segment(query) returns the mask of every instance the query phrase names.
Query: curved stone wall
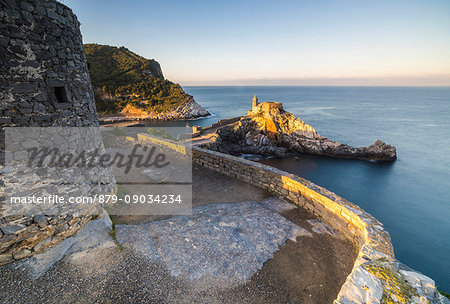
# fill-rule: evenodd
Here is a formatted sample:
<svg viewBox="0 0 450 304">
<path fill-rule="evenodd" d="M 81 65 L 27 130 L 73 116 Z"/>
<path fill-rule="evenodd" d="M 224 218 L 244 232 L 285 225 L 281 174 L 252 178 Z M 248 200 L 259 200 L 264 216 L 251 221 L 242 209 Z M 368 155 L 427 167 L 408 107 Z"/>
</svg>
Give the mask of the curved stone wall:
<svg viewBox="0 0 450 304">
<path fill-rule="evenodd" d="M 194 164 L 208 168 L 228 176 L 242 180 L 265 189 L 276 195 L 280 195 L 294 203 L 308 209 L 356 242 L 359 246 L 359 252 L 352 269 L 335 300 L 334 304 L 417 303 L 450 304 L 450 301 L 438 292 L 433 280 L 401 263 L 395 259 L 393 248 L 388 232 L 384 230 L 383 225 L 369 214 L 357 206 L 329 191 L 307 180 L 281 170 L 265 165 L 230 155 L 192 146 L 192 160 Z M 185 155 L 186 146 L 177 142 L 159 138 L 146 134 L 138 134 L 139 142 L 143 144 L 147 143 L 166 146 Z"/>
<path fill-rule="evenodd" d="M 309 181 L 294 175 L 272 167 L 229 155 L 196 147 L 192 147 L 193 163 L 253 184 L 268 190 L 274 194 L 283 196 L 292 202 L 310 210 L 359 244 L 359 252 L 353 268 L 337 297 L 335 301 L 336 304 L 352 303 L 356 304 L 367 303 L 395 303 L 450 303 L 437 290 L 433 280 L 415 271 L 395 260 L 392 244 L 388 232 L 384 230 L 383 225 L 373 217 L 357 206 L 329 191 Z"/>
<path fill-rule="evenodd" d="M 0 84 L 2 88 L 0 95 L 0 126 L 34 126 L 38 127 L 55 126 L 97 126 L 98 122 L 93 92 L 88 71 L 79 25 L 77 18 L 69 8 L 54 0 L 5 0 L 0 2 Z"/>
<path fill-rule="evenodd" d="M 34 181 L 24 180 L 24 173 L 13 167 L 5 167 L 5 127 L 29 127 L 70 126 L 75 127 L 98 126 L 98 122 L 93 92 L 88 71 L 78 20 L 70 8 L 54 0 L 0 0 L 0 169 L 2 176 L 0 190 L 0 265 L 41 252 L 81 229 L 92 216 L 88 214 L 81 215 L 77 212 L 55 212 L 55 210 L 32 210 L 26 213 L 18 212 L 11 214 L 5 212 L 5 195 L 21 187 L 21 183 L 29 183 L 22 187 L 24 191 L 32 190 L 35 184 L 43 181 L 39 175 L 32 175 Z M 86 140 L 91 141 L 92 137 L 87 136 Z"/>
</svg>

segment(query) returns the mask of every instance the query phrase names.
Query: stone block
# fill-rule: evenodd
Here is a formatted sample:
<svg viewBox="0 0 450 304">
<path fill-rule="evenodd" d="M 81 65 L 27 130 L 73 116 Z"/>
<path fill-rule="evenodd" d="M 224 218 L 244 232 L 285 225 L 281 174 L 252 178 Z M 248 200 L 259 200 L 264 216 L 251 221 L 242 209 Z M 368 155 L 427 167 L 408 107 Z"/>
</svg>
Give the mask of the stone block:
<svg viewBox="0 0 450 304">
<path fill-rule="evenodd" d="M 59 58 L 59 59 L 64 60 L 67 58 L 66 52 L 63 50 L 61 50 L 57 52 L 57 54 Z"/>
<path fill-rule="evenodd" d="M 33 111 L 37 113 L 44 112 L 46 111 L 46 107 L 43 104 L 39 103 L 35 103 L 33 107 Z"/>
<path fill-rule="evenodd" d="M 69 225 L 67 223 L 62 225 L 61 225 L 55 229 L 55 235 L 58 235 L 63 233 L 67 230 L 69 229 Z"/>
<path fill-rule="evenodd" d="M 36 114 L 38 115 L 33 115 L 32 117 L 34 121 L 38 122 L 45 121 L 51 121 L 51 117 L 50 115 Z"/>
<path fill-rule="evenodd" d="M 40 231 L 39 228 L 34 225 L 30 225 L 18 233 L 19 239 L 15 242 L 19 242 L 22 241 L 27 238 L 32 237 L 37 233 Z"/>
<path fill-rule="evenodd" d="M 0 117 L 0 124 L 10 124 L 12 121 L 10 117 Z"/>
<path fill-rule="evenodd" d="M 10 38 L 8 37 L 0 36 L 0 46 L 5 47 L 9 44 Z"/>
<path fill-rule="evenodd" d="M 23 61 L 22 66 L 27 67 L 37 68 L 40 67 L 40 63 L 36 61 L 32 60 L 28 60 L 24 62 Z"/>
<path fill-rule="evenodd" d="M 38 85 L 34 83 L 21 83 L 13 86 L 12 93 L 22 94 L 29 93 L 36 93 L 38 88 Z"/>
<path fill-rule="evenodd" d="M 0 254 L 0 265 L 3 265 L 11 262 L 15 260 L 14 259 L 12 255 L 12 254 L 7 253 L 5 254 Z"/>
<path fill-rule="evenodd" d="M 32 4 L 22 1 L 21 3 L 20 1 L 20 6 L 22 10 L 29 12 L 33 12 L 35 8 L 34 7 Z"/>
<path fill-rule="evenodd" d="M 18 251 L 13 253 L 13 256 L 16 260 L 24 258 L 32 255 L 32 251 L 28 249 L 24 248 L 23 248 Z"/>
<path fill-rule="evenodd" d="M 34 215 L 33 221 L 38 224 L 45 221 L 46 223 L 47 221 L 47 217 L 44 215 L 40 214 L 35 216 Z"/>
<path fill-rule="evenodd" d="M 30 114 L 32 113 L 32 109 L 28 108 L 19 108 L 19 113 L 25 115 Z"/>
<path fill-rule="evenodd" d="M 36 54 L 36 59 L 40 61 L 51 59 L 52 56 L 51 55 L 48 51 L 43 50 L 37 53 Z"/>
<path fill-rule="evenodd" d="M 6 235 L 1 238 L 0 241 L 0 253 L 4 252 L 7 248 L 9 248 L 17 239 L 18 241 L 18 236 L 14 234 L 9 234 L 11 235 Z"/>
<path fill-rule="evenodd" d="M 48 86 L 53 87 L 61 87 L 65 86 L 66 83 L 63 80 L 59 79 L 47 79 L 46 83 L 47 83 Z M 55 73 L 50 74 L 53 75 L 53 74 L 57 76 L 57 74 Z"/>
<path fill-rule="evenodd" d="M 61 18 L 61 17 L 57 12 L 52 10 L 53 9 L 48 9 L 47 12 L 48 17 L 59 21 Z"/>
<path fill-rule="evenodd" d="M 27 226 L 20 224 L 16 224 L 18 225 L 6 225 L 1 228 L 2 232 L 7 235 L 16 233 L 21 231 L 25 229 L 26 227 Z"/>
</svg>

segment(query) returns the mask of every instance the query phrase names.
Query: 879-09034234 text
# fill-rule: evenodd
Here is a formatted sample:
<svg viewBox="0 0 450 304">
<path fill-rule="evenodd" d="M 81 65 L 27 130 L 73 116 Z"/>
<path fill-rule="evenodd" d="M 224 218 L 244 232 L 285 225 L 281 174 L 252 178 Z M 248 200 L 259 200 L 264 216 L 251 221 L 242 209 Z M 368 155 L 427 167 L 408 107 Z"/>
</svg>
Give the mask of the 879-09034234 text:
<svg viewBox="0 0 450 304">
<path fill-rule="evenodd" d="M 96 195 L 92 196 L 70 196 L 68 197 L 59 195 L 37 196 L 13 197 L 15 196 L 10 197 L 10 204 L 65 204 L 67 203 L 72 204 L 91 204 L 95 203 L 106 204 L 122 203 L 131 204 L 181 204 L 183 201 L 181 194 L 156 194 L 124 195 L 119 197 L 118 195 Z"/>
</svg>

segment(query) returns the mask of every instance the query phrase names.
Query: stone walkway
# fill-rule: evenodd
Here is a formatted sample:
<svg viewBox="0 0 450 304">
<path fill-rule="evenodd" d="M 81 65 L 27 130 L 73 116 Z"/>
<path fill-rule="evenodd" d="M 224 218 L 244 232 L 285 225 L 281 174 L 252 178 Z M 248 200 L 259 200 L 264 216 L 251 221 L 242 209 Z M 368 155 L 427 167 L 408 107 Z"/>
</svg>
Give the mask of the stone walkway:
<svg viewBox="0 0 450 304">
<path fill-rule="evenodd" d="M 280 200 L 270 199 L 263 202 L 245 202 L 233 204 L 219 204 L 196 208 L 191 216 L 179 216 L 166 220 L 137 225 L 117 225 L 117 239 L 123 246 L 134 249 L 151 262 L 164 263 L 171 275 L 191 281 L 196 285 L 208 288 L 231 287 L 240 283 L 245 283 L 288 239 L 295 240 L 297 236 L 312 235 L 308 231 L 294 224 L 272 209 L 288 210 L 294 206 Z"/>
<path fill-rule="evenodd" d="M 332 303 L 352 266 L 356 251 L 352 243 L 335 230 L 306 211 L 278 198 L 264 198 L 267 194 L 252 186 L 211 172 L 198 171 L 202 176 L 215 177 L 214 181 L 231 187 L 219 189 L 216 193 L 209 190 L 198 191 L 192 216 L 180 216 L 144 223 L 141 218 L 136 225 L 122 224 L 116 226 L 118 240 L 125 248 L 120 251 L 109 235 L 109 222 L 102 219 L 92 221 L 76 236 L 66 240 L 47 253 L 23 260 L 0 268 L 0 303 L 9 303 L 173 303 Z M 233 191 L 226 196 L 227 190 L 246 189 L 249 194 L 259 197 L 260 201 L 238 201 L 239 192 Z M 209 204 L 205 201 L 211 195 L 222 198 L 222 202 Z"/>
</svg>

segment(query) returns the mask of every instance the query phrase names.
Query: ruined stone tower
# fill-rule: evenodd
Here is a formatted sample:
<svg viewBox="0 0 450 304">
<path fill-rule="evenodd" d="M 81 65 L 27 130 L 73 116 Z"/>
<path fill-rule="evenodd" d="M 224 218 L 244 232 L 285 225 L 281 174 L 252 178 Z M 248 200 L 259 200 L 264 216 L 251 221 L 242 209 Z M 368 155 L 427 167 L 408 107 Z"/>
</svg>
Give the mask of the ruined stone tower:
<svg viewBox="0 0 450 304">
<path fill-rule="evenodd" d="M 55 0 L 0 0 L 0 168 L 2 175 L 0 190 L 0 265 L 41 252 L 81 229 L 90 219 L 92 213 L 83 214 L 80 210 L 46 210 L 42 208 L 30 209 L 26 212 L 16 212 L 12 215 L 6 212 L 5 196 L 19 189 L 25 184 L 27 193 L 52 193 L 47 189 L 37 188 L 37 184 L 42 183 L 43 178 L 38 175 L 26 175 L 21 169 L 5 165 L 5 127 L 93 127 L 98 126 L 93 90 L 91 84 L 78 21 L 71 9 Z M 89 185 L 81 174 L 73 174 L 74 178 L 83 183 Z M 87 196 L 95 186 L 89 186 L 82 189 Z M 95 174 L 106 180 L 107 171 Z M 87 135 L 85 141 L 88 146 L 94 139 Z M 66 191 L 64 187 L 58 186 L 56 191 Z M 111 187 L 111 173 L 106 184 Z M 92 128 L 81 128 L 87 130 Z"/>
<path fill-rule="evenodd" d="M 255 94 L 252 101 L 252 111 L 256 111 L 255 110 L 258 104 L 258 98 L 256 94 Z"/>
<path fill-rule="evenodd" d="M 6 0 L 0 2 L 0 83 L 1 87 L 0 96 L 0 126 L 97 126 L 98 122 L 93 94 L 78 21 L 71 9 L 54 0 Z"/>
</svg>

